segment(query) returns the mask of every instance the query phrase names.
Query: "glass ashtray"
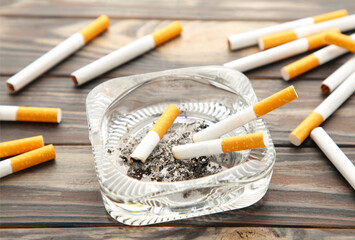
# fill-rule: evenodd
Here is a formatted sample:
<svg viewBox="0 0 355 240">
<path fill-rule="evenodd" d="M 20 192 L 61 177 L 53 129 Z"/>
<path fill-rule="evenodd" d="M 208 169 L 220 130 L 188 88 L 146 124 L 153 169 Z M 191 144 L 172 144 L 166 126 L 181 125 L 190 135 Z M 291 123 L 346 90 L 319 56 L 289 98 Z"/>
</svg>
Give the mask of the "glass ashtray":
<svg viewBox="0 0 355 240">
<path fill-rule="evenodd" d="M 162 140 L 173 133 L 177 133 L 182 125 L 200 122 L 211 125 L 257 102 L 256 95 L 248 78 L 240 72 L 218 66 L 207 66 L 170 70 L 112 79 L 97 86 L 89 93 L 86 102 L 86 106 L 89 129 L 89 135 L 93 150 L 96 172 L 104 204 L 107 211 L 112 217 L 123 224 L 139 226 L 164 222 L 193 217 L 247 207 L 255 203 L 265 195 L 270 181 L 275 160 L 275 150 L 267 128 L 262 118 L 255 120 L 223 136 L 233 136 L 256 132 L 263 132 L 268 134 L 269 142 L 268 147 L 224 154 L 215 158 L 216 163 L 223 168 L 220 172 L 210 175 L 194 179 L 169 182 L 164 180 L 164 171 L 159 172 L 162 176 L 161 181 L 153 181 L 148 178 L 138 180 L 127 175 L 128 167 L 122 156 L 121 149 L 129 146 L 132 139 L 141 137 L 149 130 L 164 111 L 168 105 L 175 104 L 180 110 L 180 114 Z"/>
</svg>

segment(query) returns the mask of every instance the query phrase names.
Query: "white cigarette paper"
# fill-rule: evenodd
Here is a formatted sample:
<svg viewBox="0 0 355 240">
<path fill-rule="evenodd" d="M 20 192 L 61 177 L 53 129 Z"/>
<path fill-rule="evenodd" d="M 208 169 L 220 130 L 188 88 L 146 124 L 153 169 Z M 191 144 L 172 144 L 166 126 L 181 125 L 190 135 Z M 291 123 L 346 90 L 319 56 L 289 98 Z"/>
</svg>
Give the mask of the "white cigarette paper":
<svg viewBox="0 0 355 240">
<path fill-rule="evenodd" d="M 314 129 L 311 133 L 311 137 L 322 151 L 327 157 L 354 189 L 355 189 L 355 166 L 336 144 L 326 132 L 323 128 L 319 127 Z"/>
<path fill-rule="evenodd" d="M 353 54 L 352 58 L 351 58 L 344 64 L 334 72 L 327 78 L 322 82 L 321 87 L 323 93 L 330 93 L 340 85 L 348 76 L 354 72 L 355 72 L 355 54 Z"/>
</svg>

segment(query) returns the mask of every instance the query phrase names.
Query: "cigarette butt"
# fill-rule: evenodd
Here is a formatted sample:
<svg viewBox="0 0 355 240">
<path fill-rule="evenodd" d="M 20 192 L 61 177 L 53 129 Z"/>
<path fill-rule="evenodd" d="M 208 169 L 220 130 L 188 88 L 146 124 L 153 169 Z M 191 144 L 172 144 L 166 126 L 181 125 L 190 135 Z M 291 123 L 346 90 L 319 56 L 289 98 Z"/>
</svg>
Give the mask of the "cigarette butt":
<svg viewBox="0 0 355 240">
<path fill-rule="evenodd" d="M 333 44 L 346 49 L 350 51 L 351 52 L 355 53 L 355 40 L 348 36 L 340 33 L 330 32 L 325 35 L 325 42 L 328 44 Z"/>
<path fill-rule="evenodd" d="M 154 149 L 158 144 L 175 120 L 180 112 L 178 108 L 174 105 L 169 105 L 162 115 L 160 117 L 153 127 L 143 139 L 130 156 L 130 161 L 136 160 L 140 160 L 144 163 Z"/>
<path fill-rule="evenodd" d="M 6 159 L 0 162 L 0 178 L 10 174 L 33 166 L 53 159 L 55 158 L 55 151 L 53 145 L 47 145 L 47 146 L 27 152 L 12 158 Z"/>
<path fill-rule="evenodd" d="M 110 24 L 110 20 L 109 19 L 106 15 L 102 15 L 99 17 L 84 28 L 81 30 L 80 31 L 80 32 L 83 36 L 85 40 L 85 43 L 87 43 L 100 34 L 107 29 Z"/>
<path fill-rule="evenodd" d="M 263 36 L 259 38 L 259 48 L 262 50 L 275 47 L 304 37 L 334 28 L 338 28 L 341 32 L 351 30 L 355 28 L 355 14 L 351 15 L 345 16 L 327 21 L 322 22 L 315 24 L 303 26 L 291 29 L 286 31 L 268 35 L 267 36 Z M 321 19 L 320 17 L 317 19 Z M 296 35 L 296 39 L 294 38 Z"/>
<path fill-rule="evenodd" d="M 155 32 L 142 37 L 136 40 L 131 43 L 120 48 L 97 60 L 71 73 L 71 77 L 75 85 L 79 86 L 125 63 L 153 49 L 164 42 L 169 40 L 177 36 L 181 33 L 182 29 L 181 23 L 177 21 L 171 24 L 166 27 Z"/>
<path fill-rule="evenodd" d="M 10 141 L 0 143 L 0 158 L 17 155 L 23 153 L 39 148 L 43 147 L 44 145 L 42 136 L 37 136 L 33 137 L 26 138 Z"/>
<path fill-rule="evenodd" d="M 232 115 L 198 132 L 193 135 L 193 141 L 198 142 L 210 140 L 215 139 L 231 131 L 248 123 L 269 112 L 290 102 L 298 98 L 297 93 L 293 86 L 291 86 L 267 98 Z"/>
<path fill-rule="evenodd" d="M 8 106 L 4 105 L 0 107 L 0 120 L 9 121 L 20 121 L 43 122 L 47 122 L 60 123 L 62 118 L 61 109 L 59 108 L 54 108 L 32 107 L 12 106 Z"/>
<path fill-rule="evenodd" d="M 151 35 L 153 36 L 155 44 L 155 46 L 158 46 L 169 40 L 178 36 L 182 31 L 182 26 L 180 22 L 179 21 L 175 21 L 169 25 L 159 30 L 152 33 Z"/>
<path fill-rule="evenodd" d="M 314 141 L 333 164 L 354 189 L 355 189 L 355 166 L 343 152 L 336 144 L 326 132 L 323 128 L 319 127 L 311 131 L 311 137 Z"/>
<path fill-rule="evenodd" d="M 101 16 L 93 22 L 79 32 L 75 33 L 71 36 L 34 61 L 23 69 L 7 80 L 6 83 L 7 89 L 12 93 L 16 92 L 20 90 L 38 77 L 57 64 L 78 50 L 108 27 L 109 21 L 107 16 Z"/>
<path fill-rule="evenodd" d="M 201 156 L 206 156 L 218 154 L 238 151 L 266 147 L 268 144 L 268 138 L 267 134 L 260 132 L 262 133 L 255 133 L 239 136 L 230 137 L 221 139 L 217 139 L 188 144 L 172 147 L 172 153 L 176 159 L 188 159 Z"/>
<path fill-rule="evenodd" d="M 297 126 L 289 136 L 291 143 L 297 146 L 299 146 L 309 135 L 312 130 L 317 127 L 323 122 L 323 118 L 322 115 L 316 112 L 312 112 L 302 123 Z"/>
</svg>

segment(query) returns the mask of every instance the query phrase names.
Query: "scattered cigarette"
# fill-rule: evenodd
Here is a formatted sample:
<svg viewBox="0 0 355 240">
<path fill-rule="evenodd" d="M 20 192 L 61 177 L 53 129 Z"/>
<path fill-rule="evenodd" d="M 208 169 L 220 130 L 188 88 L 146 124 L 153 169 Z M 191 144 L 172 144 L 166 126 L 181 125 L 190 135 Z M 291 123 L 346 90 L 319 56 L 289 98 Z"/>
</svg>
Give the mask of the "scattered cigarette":
<svg viewBox="0 0 355 240">
<path fill-rule="evenodd" d="M 312 17 L 303 18 L 298 20 L 288 22 L 272 26 L 251 31 L 238 34 L 232 35 L 228 37 L 228 43 L 230 50 L 236 50 L 241 48 L 259 44 L 258 43 L 259 36 L 260 37 L 280 32 L 298 27 L 309 25 L 338 18 L 349 15 L 347 11 L 343 9 L 344 10 L 340 10 Z"/>
<path fill-rule="evenodd" d="M 250 55 L 225 64 L 223 66 L 230 68 L 243 72 L 262 66 L 296 55 L 314 49 L 321 47 L 325 45 L 324 38 L 325 34 L 330 31 L 339 32 L 339 29 L 332 29 L 316 34 L 312 35 L 306 38 L 302 38 L 273 48 Z"/>
<path fill-rule="evenodd" d="M 26 138 L 10 141 L 0 143 L 0 158 L 17 155 L 20 154 L 36 149 L 43 147 L 44 145 L 42 136 L 37 136 L 33 137 Z"/>
<path fill-rule="evenodd" d="M 188 144 L 172 147 L 172 153 L 176 159 L 188 159 L 201 156 L 206 156 L 218 154 L 258 148 L 266 147 L 268 144 L 268 135 L 262 132 L 258 133 L 247 134 L 240 136 L 229 137 L 221 139 L 217 139 L 195 143 Z"/>
<path fill-rule="evenodd" d="M 0 162 L 0 178 L 19 171 L 47 161 L 51 160 L 55 158 L 55 151 L 53 145 L 47 145 L 47 146 L 36 149 L 8 159 L 6 159 Z"/>
<path fill-rule="evenodd" d="M 309 135 L 311 131 L 317 127 L 323 122 L 331 115 L 354 93 L 355 89 L 355 71 L 332 93 L 314 110 L 311 114 L 290 133 L 289 138 L 292 144 L 299 146 Z"/>
<path fill-rule="evenodd" d="M 327 78 L 323 81 L 321 85 L 321 89 L 323 93 L 328 94 L 330 93 L 340 84 L 353 72 L 355 72 L 355 55 L 353 55 L 353 57 L 344 64 L 333 73 Z"/>
<path fill-rule="evenodd" d="M 351 52 L 355 53 L 355 34 L 351 35 L 354 37 L 350 37 L 346 35 L 339 33 L 327 33 L 325 36 L 325 42 L 328 44 L 333 44 L 346 49 Z"/>
<path fill-rule="evenodd" d="M 282 32 L 266 36 L 259 38 L 259 49 L 263 50 L 275 47 L 301 38 L 333 28 L 337 28 L 341 31 L 347 31 L 351 30 L 355 28 L 355 14 L 346 16 L 331 20 L 311 25 L 305 26 Z"/>
<path fill-rule="evenodd" d="M 177 21 L 151 34 L 145 36 L 95 61 L 77 70 L 71 74 L 72 79 L 76 86 L 78 86 L 93 79 L 98 76 L 135 58 L 151 50 L 165 42 L 178 36 L 182 32 L 182 28 L 181 23 Z"/>
<path fill-rule="evenodd" d="M 175 120 L 180 112 L 178 108 L 174 105 L 169 105 L 152 128 L 148 133 L 142 140 L 141 142 L 136 148 L 130 156 L 130 161 L 136 160 L 140 160 L 144 163 L 153 150 L 158 144 Z"/>
<path fill-rule="evenodd" d="M 0 121 L 20 121 L 43 122 L 47 122 L 60 123 L 62 118 L 61 108 L 52 108 L 36 107 L 32 107 L 14 106 L 0 105 Z"/>
<path fill-rule="evenodd" d="M 36 60 L 16 74 L 7 80 L 6 84 L 9 91 L 13 93 L 18 91 L 38 77 L 45 72 L 57 64 L 64 59 L 68 57 L 105 30 L 109 25 L 109 18 L 103 14 L 80 31 L 74 34 L 65 40 L 45 54 Z"/>
<path fill-rule="evenodd" d="M 348 52 L 347 50 L 341 47 L 334 45 L 330 45 L 319 50 L 301 59 L 286 66 L 281 69 L 281 74 L 283 79 L 287 81 L 304 73 L 319 66 L 324 64 Z M 351 34 L 351 38 L 355 39 L 355 34 Z M 326 36 L 329 34 L 334 34 L 332 33 L 327 33 Z"/>
<path fill-rule="evenodd" d="M 269 112 L 282 106 L 298 98 L 297 92 L 292 85 L 290 87 L 278 92 L 263 100 L 238 112 L 199 132 L 193 135 L 193 141 L 197 142 L 215 139 L 255 119 L 264 115 Z"/>
<path fill-rule="evenodd" d="M 349 159 L 336 144 L 326 132 L 323 128 L 317 126 L 311 133 L 311 137 L 313 140 L 338 170 L 355 190 L 355 167 Z"/>
</svg>

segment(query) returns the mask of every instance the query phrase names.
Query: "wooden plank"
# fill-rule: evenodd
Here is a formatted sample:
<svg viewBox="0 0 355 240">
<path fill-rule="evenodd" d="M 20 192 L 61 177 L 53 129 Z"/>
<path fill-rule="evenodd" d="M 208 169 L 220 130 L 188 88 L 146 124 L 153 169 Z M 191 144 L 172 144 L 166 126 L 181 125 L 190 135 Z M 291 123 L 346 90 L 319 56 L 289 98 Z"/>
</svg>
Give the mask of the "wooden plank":
<svg viewBox="0 0 355 240">
<path fill-rule="evenodd" d="M 64 78 L 44 77 L 33 82 L 22 91 L 14 95 L 9 94 L 5 88 L 4 83 L 6 78 L 0 76 L 0 103 L 6 105 L 60 107 L 63 111 L 63 122 L 59 124 L 41 123 L 13 122 L 0 122 L 0 142 L 15 139 L 43 134 L 47 143 L 60 144 L 89 144 L 87 124 L 85 110 L 85 100 L 88 93 L 94 86 L 106 80 L 102 78 L 91 82 L 79 88 L 75 88 L 69 78 Z M 320 93 L 319 86 L 320 82 L 316 80 L 295 81 L 295 87 L 299 93 L 299 99 L 291 103 L 264 116 L 264 118 L 270 130 L 275 145 L 291 146 L 288 137 L 289 133 L 326 97 Z M 333 138 L 340 146 L 355 146 L 355 132 L 350 130 L 355 128 L 355 122 L 351 120 L 354 118 L 355 100 L 354 95 L 322 125 Z M 288 86 L 290 84 L 280 80 L 251 80 L 259 100 L 262 99 Z M 302 146 L 315 146 L 314 142 L 309 139 Z"/>
<path fill-rule="evenodd" d="M 277 160 L 274 168 L 274 172 L 268 192 L 262 200 L 250 207 L 243 209 L 162 224 L 166 226 L 190 225 L 197 226 L 265 226 L 290 227 L 294 226 L 311 227 L 355 227 L 355 196 L 353 190 L 326 158 L 318 149 L 310 148 L 291 149 L 280 146 L 277 150 Z M 106 213 L 100 196 L 98 184 L 96 179 L 91 149 L 87 146 L 55 146 L 57 154 L 56 160 L 30 168 L 3 178 L 0 183 L 0 206 L 1 210 L 0 227 L 55 227 L 78 226 L 119 226 Z M 344 151 L 350 159 L 355 159 L 355 148 L 345 148 Z"/>
<path fill-rule="evenodd" d="M 213 1 L 191 0 L 187 3 L 183 1 L 160 1 L 148 0 L 126 1 L 122 0 L 114 1 L 101 1 L 99 4 L 95 1 L 85 1 L 85 11 L 83 11 L 83 2 L 79 0 L 71 1 L 60 0 L 54 1 L 16 0 L 18 1 L 3 0 L 0 14 L 4 16 L 49 17 L 94 17 L 104 13 L 113 18 L 168 19 L 173 19 L 230 20 L 242 19 L 245 20 L 281 20 L 283 21 L 316 15 L 335 10 L 345 8 L 350 12 L 355 12 L 355 7 L 352 0 L 328 0 L 325 5 L 323 0 L 312 0 L 314 1 L 301 0 L 296 3 L 289 1 L 275 0 L 277 1 L 269 1 L 251 0 L 249 1 L 237 0 Z"/>
<path fill-rule="evenodd" d="M 166 240 L 171 239 L 180 240 L 189 239 L 198 240 L 209 239 L 226 240 L 247 239 L 254 240 L 258 239 L 273 240 L 277 239 L 281 240 L 286 239 L 332 239 L 336 240 L 347 239 L 351 239 L 355 233 L 355 229 L 318 229 L 296 228 L 275 228 L 253 227 L 128 227 L 118 226 L 116 227 L 92 228 L 53 228 L 15 229 L 0 229 L 0 233 L 3 239 L 48 239 L 52 238 L 69 239 L 132 239 L 159 239 Z"/>
<path fill-rule="evenodd" d="M 214 65 L 219 65 L 259 51 L 257 47 L 253 47 L 233 52 L 228 50 L 226 40 L 229 35 L 275 24 L 275 22 L 252 22 L 230 21 L 226 22 L 208 21 L 183 21 L 184 30 L 181 36 L 140 57 L 103 75 L 103 77 L 116 77 L 183 67 Z M 0 21 L 0 75 L 11 76 L 87 24 L 91 20 L 73 19 L 39 19 L 17 18 L 16 19 L 3 17 Z M 113 20 L 111 27 L 107 31 L 69 58 L 48 72 L 46 76 L 69 76 L 71 72 L 129 43 L 166 25 L 172 21 L 142 20 Z M 280 68 L 306 55 L 305 54 L 247 72 L 247 76 L 251 78 L 276 78 L 281 79 Z M 349 55 L 337 59 L 308 73 L 301 76 L 297 80 L 312 79 L 324 79 L 350 57 Z"/>
</svg>

